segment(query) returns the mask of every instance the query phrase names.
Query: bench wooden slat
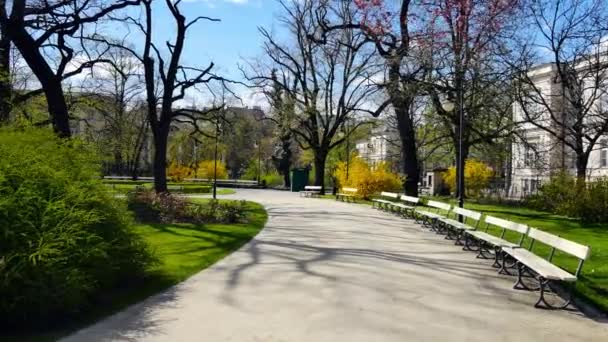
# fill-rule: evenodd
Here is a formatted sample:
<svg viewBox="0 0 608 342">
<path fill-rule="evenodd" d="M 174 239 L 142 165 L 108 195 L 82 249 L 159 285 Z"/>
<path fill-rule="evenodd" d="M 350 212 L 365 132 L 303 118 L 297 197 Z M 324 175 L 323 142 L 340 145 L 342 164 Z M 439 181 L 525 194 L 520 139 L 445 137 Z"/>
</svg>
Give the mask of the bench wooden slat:
<svg viewBox="0 0 608 342">
<path fill-rule="evenodd" d="M 427 206 L 447 211 L 451 211 L 450 210 L 452 206 L 451 205 L 446 203 L 434 201 L 429 200 L 427 203 Z"/>
<path fill-rule="evenodd" d="M 380 196 L 385 197 L 397 199 L 399 196 L 399 194 L 398 193 L 386 192 L 381 192 Z"/>
<path fill-rule="evenodd" d="M 482 213 L 458 207 L 453 208 L 453 213 L 457 215 L 461 215 L 467 217 L 468 217 L 476 221 L 478 221 L 481 219 Z"/>
<path fill-rule="evenodd" d="M 402 195 L 400 198 L 400 200 L 406 202 L 416 204 L 418 204 L 420 200 L 418 197 L 414 197 L 405 195 Z"/>
<path fill-rule="evenodd" d="M 518 223 L 498 218 L 491 216 L 485 216 L 485 222 L 496 226 L 502 228 L 513 231 L 518 232 L 522 234 L 527 234 L 529 230 L 528 225 Z"/>
<path fill-rule="evenodd" d="M 577 277 L 546 260 L 523 248 L 505 248 L 504 251 L 511 256 L 533 270 L 545 279 L 570 282 L 576 281 Z"/>
<path fill-rule="evenodd" d="M 545 244 L 577 257 L 582 260 L 586 260 L 589 256 L 590 252 L 590 248 L 572 241 L 567 240 L 552 234 L 544 232 L 535 228 L 531 228 L 528 234 L 529 238 L 539 241 Z"/>
<path fill-rule="evenodd" d="M 507 247 L 512 248 L 519 247 L 519 245 L 487 233 L 475 230 L 473 231 L 467 231 L 467 233 L 477 239 L 481 240 L 494 246 L 501 247 Z"/>
</svg>

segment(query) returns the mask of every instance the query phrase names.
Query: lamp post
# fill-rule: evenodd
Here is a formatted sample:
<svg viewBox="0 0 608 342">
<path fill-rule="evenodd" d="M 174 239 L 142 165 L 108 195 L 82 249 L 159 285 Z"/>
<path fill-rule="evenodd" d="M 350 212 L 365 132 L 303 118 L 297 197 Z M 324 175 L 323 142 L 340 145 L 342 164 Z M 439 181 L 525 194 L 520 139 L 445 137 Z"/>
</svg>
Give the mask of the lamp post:
<svg viewBox="0 0 608 342">
<path fill-rule="evenodd" d="M 458 110 L 459 127 L 458 132 L 458 155 L 456 169 L 457 167 L 457 193 L 458 205 L 461 209 L 464 205 L 464 172 L 465 164 L 463 150 L 464 152 L 463 145 L 464 136 L 463 133 L 465 128 L 464 111 L 462 97 L 462 93 L 460 90 L 458 93 L 459 100 L 458 103 L 458 108 L 455 108 L 455 104 L 448 98 L 443 104 L 444 109 L 449 112 L 450 112 L 456 109 Z"/>
<path fill-rule="evenodd" d="M 213 189 L 213 200 L 217 199 L 217 166 L 218 152 L 219 130 L 219 117 L 217 117 L 216 120 L 215 140 L 214 159 L 214 168 Z"/>
<path fill-rule="evenodd" d="M 350 129 L 349 120 L 347 119 L 345 123 L 346 129 L 346 180 L 350 179 L 349 178 L 350 157 Z"/>
<path fill-rule="evenodd" d="M 255 143 L 255 145 L 258 149 L 258 154 L 257 181 L 258 185 L 260 184 L 261 180 L 261 142 L 260 140 L 256 140 Z"/>
</svg>

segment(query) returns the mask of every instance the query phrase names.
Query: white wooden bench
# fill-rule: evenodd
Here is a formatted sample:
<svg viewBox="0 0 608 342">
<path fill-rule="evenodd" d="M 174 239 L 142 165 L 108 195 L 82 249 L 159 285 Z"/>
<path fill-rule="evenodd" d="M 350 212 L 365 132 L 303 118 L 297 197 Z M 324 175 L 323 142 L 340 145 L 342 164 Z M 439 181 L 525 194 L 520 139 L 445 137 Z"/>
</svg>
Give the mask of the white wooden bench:
<svg viewBox="0 0 608 342">
<path fill-rule="evenodd" d="M 402 203 L 396 203 L 394 206 L 399 209 L 400 213 L 405 217 L 414 217 L 414 211 L 420 199 L 418 197 L 414 197 L 405 195 L 403 195 L 399 197 L 399 198 Z"/>
<path fill-rule="evenodd" d="M 491 252 L 494 256 L 494 263 L 492 266 L 497 268 L 501 268 L 500 259 L 502 255 L 502 248 L 514 248 L 521 247 L 525 237 L 529 230 L 527 225 L 514 222 L 491 216 L 486 216 L 484 220 L 486 224 L 485 231 L 475 230 L 465 230 L 465 249 L 470 249 L 471 239 L 474 239 L 478 245 L 478 258 L 485 258 L 485 252 Z M 520 234 L 519 242 L 515 243 L 505 240 L 505 235 L 507 231 L 518 233 Z M 499 236 L 497 236 L 487 233 L 491 225 L 502 229 Z"/>
<path fill-rule="evenodd" d="M 518 289 L 535 290 L 540 290 L 540 296 L 538 301 L 536 302 L 535 307 L 540 307 L 542 303 L 547 307 L 552 309 L 565 308 L 571 303 L 573 289 L 585 261 L 590 256 L 590 248 L 586 246 L 564 239 L 558 236 L 541 231 L 537 229 L 531 228 L 528 234 L 528 238 L 531 239 L 528 249 L 522 248 L 503 248 L 504 253 L 515 260 L 518 272 L 518 276 L 514 288 Z M 551 291 L 550 282 L 568 283 L 569 287 L 568 296 L 564 303 L 558 306 L 548 303 L 545 294 Z M 574 274 L 573 274 L 551 263 L 557 249 L 578 259 L 578 266 Z M 551 247 L 548 257 L 545 259 L 533 253 L 533 248 L 536 240 L 537 241 Z M 537 289 L 533 289 L 524 284 L 523 279 L 524 273 L 531 274 L 538 282 L 539 286 Z"/>
<path fill-rule="evenodd" d="M 395 204 L 399 197 L 399 193 L 385 192 L 381 192 L 380 194 L 380 198 L 378 198 L 372 199 L 372 207 L 375 208 L 386 210 L 393 210 Z"/>
<path fill-rule="evenodd" d="M 446 217 L 441 213 L 442 210 L 446 212 L 446 216 L 451 211 L 452 207 L 451 205 L 446 203 L 435 201 L 429 200 L 426 205 L 429 208 L 424 208 L 418 207 L 413 211 L 413 215 L 416 222 L 420 222 L 424 225 L 434 228 L 436 221 L 440 218 Z"/>
<path fill-rule="evenodd" d="M 305 186 L 305 190 L 304 191 L 300 191 L 300 197 L 304 196 L 305 197 L 319 197 L 322 189 L 322 186 Z"/>
<path fill-rule="evenodd" d="M 473 230 L 477 229 L 481 220 L 482 213 L 458 207 L 455 207 L 446 217 L 438 218 L 435 228 L 440 231 L 445 230 L 447 239 L 455 238 L 456 244 L 460 244 L 465 231 Z M 463 222 L 458 221 L 458 216 L 462 216 Z M 453 214 L 454 218 L 450 218 L 450 213 Z"/>
<path fill-rule="evenodd" d="M 346 187 L 341 189 L 341 192 L 336 194 L 336 200 L 349 201 L 350 201 L 354 202 L 356 199 L 356 195 L 358 191 L 358 189 L 354 188 L 350 188 Z"/>
</svg>

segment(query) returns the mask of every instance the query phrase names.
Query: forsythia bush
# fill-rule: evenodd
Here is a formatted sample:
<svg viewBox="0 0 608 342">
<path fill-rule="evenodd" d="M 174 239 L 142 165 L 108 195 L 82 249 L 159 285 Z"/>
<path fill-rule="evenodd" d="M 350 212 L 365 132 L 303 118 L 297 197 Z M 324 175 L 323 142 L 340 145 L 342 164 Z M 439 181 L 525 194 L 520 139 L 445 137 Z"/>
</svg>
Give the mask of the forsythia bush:
<svg viewBox="0 0 608 342">
<path fill-rule="evenodd" d="M 474 159 L 468 159 L 465 163 L 465 181 L 466 195 L 470 197 L 478 197 L 482 190 L 487 188 L 494 173 L 492 169 L 489 166 L 482 162 Z M 443 174 L 443 178 L 450 188 L 451 193 L 456 191 L 456 167 L 451 167 Z"/>
<path fill-rule="evenodd" d="M 192 170 L 192 176 L 198 178 L 204 178 L 211 179 L 214 177 L 214 173 L 215 161 L 213 160 L 204 160 L 199 163 L 196 170 Z M 217 179 L 224 179 L 228 178 L 227 170 L 225 164 L 219 160 L 217 162 Z"/>
<path fill-rule="evenodd" d="M 167 170 L 167 176 L 170 181 L 176 182 L 180 182 L 189 177 L 192 172 L 192 170 L 187 166 L 181 166 L 174 162 L 171 162 Z"/>
<path fill-rule="evenodd" d="M 402 180 L 399 175 L 391 172 L 387 163 L 379 163 L 373 170 L 367 162 L 358 156 L 354 156 L 350 162 L 347 180 L 346 173 L 346 162 L 339 162 L 335 174 L 341 187 L 352 187 L 358 189 L 358 197 L 368 198 L 372 195 L 384 191 L 399 190 L 402 186 Z"/>
</svg>

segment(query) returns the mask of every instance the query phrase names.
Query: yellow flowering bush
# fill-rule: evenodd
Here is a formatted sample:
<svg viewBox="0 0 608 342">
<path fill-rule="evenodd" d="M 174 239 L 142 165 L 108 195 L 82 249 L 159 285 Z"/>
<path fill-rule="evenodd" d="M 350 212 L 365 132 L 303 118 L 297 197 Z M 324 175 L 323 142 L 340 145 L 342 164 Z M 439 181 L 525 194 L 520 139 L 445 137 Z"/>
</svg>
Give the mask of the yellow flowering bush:
<svg viewBox="0 0 608 342">
<path fill-rule="evenodd" d="M 376 194 L 382 191 L 399 191 L 402 186 L 402 179 L 398 174 L 391 172 L 388 164 L 384 162 L 379 163 L 375 168 L 371 168 L 369 164 L 359 156 L 355 156 L 351 158 L 348 170 L 348 180 L 346 176 L 347 172 L 346 162 L 339 162 L 334 175 L 337 179 L 341 187 L 350 187 L 358 189 L 357 196 L 368 199 L 371 195 Z"/>
<path fill-rule="evenodd" d="M 486 164 L 478 160 L 472 159 L 468 159 L 465 163 L 465 183 L 466 195 L 469 197 L 479 197 L 482 190 L 487 188 L 491 179 L 495 172 Z M 450 167 L 447 171 L 443 173 L 443 178 L 450 188 L 451 193 L 456 191 L 456 167 Z"/>
<path fill-rule="evenodd" d="M 180 182 L 189 177 L 191 173 L 191 169 L 187 166 L 182 166 L 175 162 L 171 162 L 168 168 L 167 169 L 167 176 L 170 181 L 175 182 Z"/>
<path fill-rule="evenodd" d="M 197 165 L 196 170 L 192 169 L 192 176 L 196 178 L 203 178 L 212 179 L 214 176 L 214 170 L 215 164 L 214 160 L 203 160 Z M 224 179 L 228 178 L 228 173 L 225 164 L 219 160 L 217 162 L 217 179 Z"/>
</svg>

